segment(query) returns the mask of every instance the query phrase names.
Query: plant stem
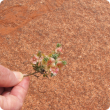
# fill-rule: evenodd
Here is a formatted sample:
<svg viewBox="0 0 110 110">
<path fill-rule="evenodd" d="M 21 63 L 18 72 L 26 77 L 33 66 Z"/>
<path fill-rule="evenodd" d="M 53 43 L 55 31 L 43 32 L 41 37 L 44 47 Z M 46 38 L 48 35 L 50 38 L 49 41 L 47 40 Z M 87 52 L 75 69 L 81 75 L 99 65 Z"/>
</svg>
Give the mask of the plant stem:
<svg viewBox="0 0 110 110">
<path fill-rule="evenodd" d="M 32 75 L 34 75 L 34 74 L 39 72 L 36 72 L 32 73 L 22 76 L 25 77 Z"/>
</svg>

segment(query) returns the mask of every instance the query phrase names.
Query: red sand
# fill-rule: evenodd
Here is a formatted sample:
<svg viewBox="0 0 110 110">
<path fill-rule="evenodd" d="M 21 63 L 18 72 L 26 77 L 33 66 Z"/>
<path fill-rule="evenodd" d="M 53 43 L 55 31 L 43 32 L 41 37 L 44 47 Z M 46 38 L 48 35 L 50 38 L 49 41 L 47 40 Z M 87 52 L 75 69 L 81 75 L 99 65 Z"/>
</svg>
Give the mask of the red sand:
<svg viewBox="0 0 110 110">
<path fill-rule="evenodd" d="M 64 67 L 56 77 L 43 78 L 41 75 L 38 80 L 35 76 L 30 76 L 30 87 L 22 109 L 23 110 L 106 110 L 110 105 L 110 42 L 110 4 L 105 0 L 4 0 L 0 5 L 0 64 L 10 69 L 15 71 L 19 71 L 26 74 L 33 72 L 31 65 L 29 61 L 32 55 L 40 50 L 46 54 L 50 53 L 55 47 L 57 43 L 61 43 L 63 45 L 64 53 L 62 57 L 66 60 L 68 64 Z"/>
</svg>

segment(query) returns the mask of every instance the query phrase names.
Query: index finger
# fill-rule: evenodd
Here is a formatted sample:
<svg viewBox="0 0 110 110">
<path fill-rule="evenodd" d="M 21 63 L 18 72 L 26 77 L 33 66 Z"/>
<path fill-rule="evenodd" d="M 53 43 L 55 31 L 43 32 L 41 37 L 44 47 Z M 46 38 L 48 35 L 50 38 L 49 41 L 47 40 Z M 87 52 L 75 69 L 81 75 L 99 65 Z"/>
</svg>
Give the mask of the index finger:
<svg viewBox="0 0 110 110">
<path fill-rule="evenodd" d="M 23 74 L 19 72 L 13 72 L 7 68 L 1 65 L 0 66 L 0 87 L 10 87 L 14 86 L 19 83 L 22 79 L 23 78 Z"/>
</svg>

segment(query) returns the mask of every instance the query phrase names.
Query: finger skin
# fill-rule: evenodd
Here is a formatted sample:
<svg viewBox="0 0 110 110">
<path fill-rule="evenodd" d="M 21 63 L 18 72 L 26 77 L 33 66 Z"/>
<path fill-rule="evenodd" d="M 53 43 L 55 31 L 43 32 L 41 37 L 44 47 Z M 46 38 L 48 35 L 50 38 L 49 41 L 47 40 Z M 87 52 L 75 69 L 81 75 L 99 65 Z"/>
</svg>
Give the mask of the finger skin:
<svg viewBox="0 0 110 110">
<path fill-rule="evenodd" d="M 23 102 L 27 92 L 29 85 L 29 79 L 30 81 L 29 77 L 25 77 L 21 83 L 20 83 L 12 89 L 11 94 L 15 96 L 22 102 Z"/>
<path fill-rule="evenodd" d="M 20 110 L 23 104 L 24 100 L 26 96 L 29 85 L 29 77 L 24 78 L 19 84 L 18 84 L 14 87 L 13 88 L 9 95 L 1 96 L 0 97 L 0 107 L 4 110 Z"/>
<path fill-rule="evenodd" d="M 1 65 L 0 66 L 0 87 L 10 87 L 14 86 L 19 83 L 19 80 L 18 80 L 13 72 L 7 68 Z"/>
</svg>

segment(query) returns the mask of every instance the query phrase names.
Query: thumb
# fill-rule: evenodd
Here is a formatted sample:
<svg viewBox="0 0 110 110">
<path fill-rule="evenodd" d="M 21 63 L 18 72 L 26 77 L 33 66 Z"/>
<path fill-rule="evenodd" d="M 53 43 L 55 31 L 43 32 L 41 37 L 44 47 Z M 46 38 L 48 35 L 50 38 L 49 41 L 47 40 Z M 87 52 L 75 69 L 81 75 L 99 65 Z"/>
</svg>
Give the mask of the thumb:
<svg viewBox="0 0 110 110">
<path fill-rule="evenodd" d="M 23 78 L 23 74 L 19 72 L 13 72 L 7 68 L 3 67 L 5 66 L 0 65 L 0 87 L 10 87 L 14 86 L 20 82 Z"/>
</svg>

